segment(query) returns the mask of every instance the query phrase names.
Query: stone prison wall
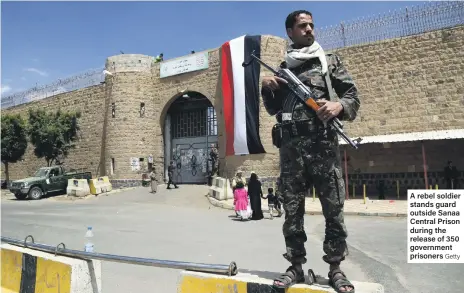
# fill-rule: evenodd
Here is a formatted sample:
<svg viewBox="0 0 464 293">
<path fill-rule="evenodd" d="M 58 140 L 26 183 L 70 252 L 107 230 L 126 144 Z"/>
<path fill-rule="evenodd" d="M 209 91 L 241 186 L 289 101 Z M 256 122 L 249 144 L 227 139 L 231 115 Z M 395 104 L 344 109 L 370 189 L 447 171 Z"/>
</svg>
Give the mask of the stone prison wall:
<svg viewBox="0 0 464 293">
<path fill-rule="evenodd" d="M 107 76 L 105 84 L 62 94 L 6 109 L 1 114 L 20 113 L 27 119 L 27 110 L 32 107 L 44 107 L 48 109 L 80 109 L 83 115 L 80 120 L 81 132 L 77 147 L 64 162 L 71 168 L 83 168 L 99 175 L 107 174 L 112 180 L 123 180 L 136 182 L 141 179 L 141 171 L 131 171 L 129 158 L 153 155 L 155 167 L 159 170 L 164 167 L 164 121 L 170 104 L 185 91 L 194 91 L 206 95 L 217 111 L 220 166 L 222 176 L 232 176 L 238 168 L 245 172 L 255 171 L 264 181 L 273 180 L 278 175 L 279 165 L 278 150 L 272 144 L 270 131 L 276 119 L 267 114 L 261 100 L 260 115 L 260 136 L 267 154 L 224 157 L 225 140 L 221 92 L 219 81 L 220 59 L 218 48 L 209 52 L 209 69 L 164 78 L 160 78 L 159 64 L 153 64 L 150 56 L 131 54 L 112 56 L 107 59 L 106 67 L 113 75 Z M 453 129 L 464 129 L 464 42 L 464 26 L 458 26 L 417 35 L 338 49 L 333 52 L 338 54 L 354 79 L 360 93 L 361 109 L 355 122 L 345 124 L 345 130 L 352 137 Z M 420 150 L 420 146 L 409 151 L 384 151 L 373 145 L 363 145 L 364 150 L 358 150 L 356 154 L 348 150 L 352 165 L 350 170 L 359 169 L 368 173 L 407 172 L 411 165 L 420 166 L 421 162 L 417 154 Z M 261 56 L 266 63 L 276 67 L 282 60 L 286 44 L 284 39 L 267 35 L 262 37 Z M 10 166 L 10 179 L 17 179 L 29 175 L 45 163 L 45 159 L 36 159 L 30 146 L 23 161 Z M 434 156 L 434 163 L 429 168 L 441 171 L 449 153 L 457 148 L 451 140 L 445 145 L 430 146 L 427 151 Z M 405 153 L 414 154 L 412 162 L 404 163 Z M 141 102 L 145 104 L 145 115 L 141 117 L 139 111 Z M 369 162 L 374 157 L 378 165 L 369 169 Z M 261 77 L 272 74 L 262 67 Z M 112 117 L 111 106 L 114 102 L 116 117 Z M 388 154 L 388 161 L 381 159 L 384 154 Z M 387 162 L 396 162 L 399 166 L 392 166 Z M 397 148 L 403 148 L 401 144 L 393 144 Z M 165 175 L 159 172 L 160 181 Z M 460 165 L 464 165 L 461 157 Z"/>
</svg>

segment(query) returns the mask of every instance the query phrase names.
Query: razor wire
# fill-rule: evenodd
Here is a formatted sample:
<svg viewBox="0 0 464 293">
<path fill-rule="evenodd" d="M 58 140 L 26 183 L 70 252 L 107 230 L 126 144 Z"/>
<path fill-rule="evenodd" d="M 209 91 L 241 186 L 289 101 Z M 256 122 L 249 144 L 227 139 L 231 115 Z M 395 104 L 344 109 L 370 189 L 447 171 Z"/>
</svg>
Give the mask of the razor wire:
<svg viewBox="0 0 464 293">
<path fill-rule="evenodd" d="M 103 74 L 104 67 L 93 69 L 74 76 L 58 80 L 53 83 L 34 87 L 27 90 L 15 93 L 1 98 L 1 108 L 3 109 L 37 100 L 39 100 L 56 95 L 100 84 L 104 81 L 104 72 Z"/>
<path fill-rule="evenodd" d="M 316 30 L 316 38 L 321 45 L 326 50 L 332 50 L 350 46 L 365 44 L 376 42 L 383 40 L 410 36 L 424 33 L 436 30 L 454 27 L 464 24 L 464 2 L 460 1 L 440 1 L 438 2 L 429 2 L 425 4 L 411 7 L 407 7 L 394 11 L 390 11 L 384 14 L 380 14 L 375 16 L 365 17 L 346 22 L 342 22 L 335 26 L 324 27 Z"/>
</svg>

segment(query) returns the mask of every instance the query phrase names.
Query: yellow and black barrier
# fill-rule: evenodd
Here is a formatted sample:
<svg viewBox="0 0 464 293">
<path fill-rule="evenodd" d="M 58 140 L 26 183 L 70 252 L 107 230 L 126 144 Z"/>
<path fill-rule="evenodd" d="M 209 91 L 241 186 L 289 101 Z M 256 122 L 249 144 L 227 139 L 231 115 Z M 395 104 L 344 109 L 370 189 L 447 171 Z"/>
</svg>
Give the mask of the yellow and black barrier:
<svg viewBox="0 0 464 293">
<path fill-rule="evenodd" d="M 94 179 L 90 179 L 89 182 L 90 193 L 94 195 L 96 195 L 112 191 L 112 185 L 109 180 L 108 176 L 102 176 L 104 177 L 99 177 Z"/>
<path fill-rule="evenodd" d="M 88 261 L 75 258 L 60 256 L 56 256 L 52 254 L 2 243 L 1 246 L 1 292 L 10 293 L 34 293 L 43 292 L 52 293 L 56 292 L 65 293 L 96 293 L 101 292 L 101 264 L 99 260 Z"/>
<path fill-rule="evenodd" d="M 225 292 L 244 293 L 282 292 L 285 290 L 273 289 L 272 285 L 273 281 L 265 277 L 261 277 L 257 275 L 244 273 L 240 273 L 235 276 L 223 276 L 214 274 L 188 271 L 183 271 L 178 286 L 178 293 L 221 293 Z M 326 284 L 328 280 L 324 279 L 326 281 L 321 281 L 312 285 L 300 284 L 294 285 L 284 291 L 288 293 L 333 293 L 334 291 L 331 287 Z M 352 282 L 357 293 L 384 293 L 384 288 L 381 284 L 360 282 Z"/>
<path fill-rule="evenodd" d="M 90 194 L 90 189 L 89 184 L 87 179 L 68 179 L 68 183 L 66 191 L 68 196 L 71 196 L 84 197 Z"/>
</svg>

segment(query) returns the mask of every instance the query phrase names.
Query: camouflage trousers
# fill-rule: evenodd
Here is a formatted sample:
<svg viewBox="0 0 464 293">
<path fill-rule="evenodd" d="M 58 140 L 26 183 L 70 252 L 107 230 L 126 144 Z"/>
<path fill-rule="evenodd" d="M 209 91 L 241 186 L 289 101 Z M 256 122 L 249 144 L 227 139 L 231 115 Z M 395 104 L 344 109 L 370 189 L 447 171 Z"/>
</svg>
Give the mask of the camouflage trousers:
<svg viewBox="0 0 464 293">
<path fill-rule="evenodd" d="M 283 196 L 283 207 L 285 211 L 285 221 L 283 225 L 283 230 L 286 246 L 286 253 L 284 257 L 291 262 L 306 263 L 306 255 L 304 243 L 308 240 L 304 229 L 305 197 L 314 185 L 322 206 L 322 210 L 326 221 L 325 238 L 323 243 L 324 261 L 330 264 L 339 264 L 348 254 L 346 241 L 347 235 L 343 212 L 345 196 L 345 185 L 342 174 L 340 155 L 336 133 L 330 133 L 323 136 L 319 134 L 315 137 L 288 137 L 283 139 L 284 143 L 280 149 L 280 161 L 281 169 L 279 190 Z"/>
</svg>

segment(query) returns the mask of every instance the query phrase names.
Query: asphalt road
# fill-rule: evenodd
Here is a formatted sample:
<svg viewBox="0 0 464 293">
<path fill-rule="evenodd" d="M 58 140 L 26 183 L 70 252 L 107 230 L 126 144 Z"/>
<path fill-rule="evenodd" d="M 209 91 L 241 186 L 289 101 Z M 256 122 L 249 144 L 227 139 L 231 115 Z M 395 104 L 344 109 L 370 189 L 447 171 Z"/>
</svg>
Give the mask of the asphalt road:
<svg viewBox="0 0 464 293">
<path fill-rule="evenodd" d="M 38 201 L 18 201 L 2 197 L 1 205 L 1 231 L 3 236 L 22 239 L 29 234 L 33 235 L 36 242 L 54 245 L 63 242 L 71 249 L 83 249 L 85 241 L 84 236 L 87 226 L 92 226 L 95 234 L 95 251 L 105 253 L 194 262 L 225 264 L 236 261 L 240 270 L 260 271 L 264 274 L 281 272 L 289 266 L 281 255 L 285 252 L 284 242 L 281 232 L 283 218 L 267 219 L 255 222 L 237 222 L 231 217 L 232 211 L 211 207 L 204 195 L 207 189 L 203 186 L 183 186 L 176 190 L 161 189 L 158 195 L 149 194 L 147 187 L 91 199 L 71 201 L 67 200 L 45 199 Z M 453 292 L 464 286 L 461 274 L 464 270 L 464 264 L 449 265 L 427 264 L 406 264 L 406 218 L 346 217 L 349 234 L 350 256 L 342 265 L 349 278 L 358 281 L 377 282 L 384 285 L 387 293 L 412 293 Z M 136 292 L 175 292 L 179 274 L 177 270 L 105 262 L 102 266 L 103 292 L 121 293 Z M 308 235 L 307 249 L 309 256 L 305 269 L 313 268 L 317 274 L 326 276 L 328 268 L 321 258 L 323 254 L 321 241 L 323 237 L 324 224 L 322 216 L 306 216 L 305 224 Z"/>
</svg>

